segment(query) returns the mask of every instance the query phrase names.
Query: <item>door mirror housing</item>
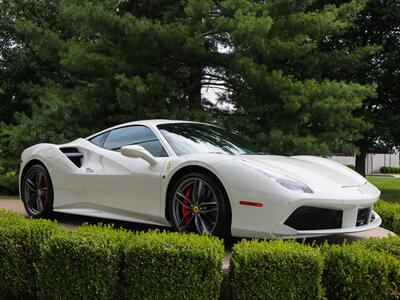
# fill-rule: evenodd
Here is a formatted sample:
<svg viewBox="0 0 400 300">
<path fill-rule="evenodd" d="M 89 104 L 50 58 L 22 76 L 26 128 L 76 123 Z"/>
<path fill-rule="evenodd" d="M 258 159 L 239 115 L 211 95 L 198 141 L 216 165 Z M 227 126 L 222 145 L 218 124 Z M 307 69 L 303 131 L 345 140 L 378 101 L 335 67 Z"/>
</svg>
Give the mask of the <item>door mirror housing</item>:
<svg viewBox="0 0 400 300">
<path fill-rule="evenodd" d="M 137 145 L 131 145 L 127 146 L 121 147 L 121 154 L 127 157 L 134 158 L 140 158 L 144 160 L 150 164 L 152 166 L 156 165 L 158 163 L 157 162 L 151 153 L 150 153 L 141 146 Z"/>
</svg>

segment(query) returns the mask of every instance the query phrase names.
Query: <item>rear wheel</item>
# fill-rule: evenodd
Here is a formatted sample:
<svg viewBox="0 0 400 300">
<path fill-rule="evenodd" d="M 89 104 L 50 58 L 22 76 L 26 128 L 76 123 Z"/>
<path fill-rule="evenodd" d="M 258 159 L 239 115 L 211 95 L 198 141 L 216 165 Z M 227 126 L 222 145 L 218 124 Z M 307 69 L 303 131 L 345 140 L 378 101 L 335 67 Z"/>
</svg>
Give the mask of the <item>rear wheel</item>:
<svg viewBox="0 0 400 300">
<path fill-rule="evenodd" d="M 33 217 L 48 217 L 51 213 L 53 209 L 53 189 L 50 177 L 46 169 L 41 165 L 32 165 L 25 174 L 22 180 L 21 191 L 22 200 L 24 204 L 26 210 L 29 215 Z"/>
<path fill-rule="evenodd" d="M 194 233 L 215 235 L 224 237 L 229 235 L 229 213 L 227 199 L 219 183 L 212 177 L 206 174 L 200 173 L 191 173 L 182 177 L 174 186 L 169 203 L 170 214 L 172 222 L 176 230 L 180 232 L 194 232 Z"/>
</svg>

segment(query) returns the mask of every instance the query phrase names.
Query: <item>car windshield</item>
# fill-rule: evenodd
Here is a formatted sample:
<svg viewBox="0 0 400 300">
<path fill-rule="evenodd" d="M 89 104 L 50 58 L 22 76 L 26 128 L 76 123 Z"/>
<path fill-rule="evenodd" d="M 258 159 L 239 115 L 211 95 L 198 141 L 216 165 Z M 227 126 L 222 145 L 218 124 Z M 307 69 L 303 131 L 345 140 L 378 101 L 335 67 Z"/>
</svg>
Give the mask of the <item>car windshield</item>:
<svg viewBox="0 0 400 300">
<path fill-rule="evenodd" d="M 200 153 L 217 153 L 235 155 L 257 154 L 258 152 L 254 146 L 249 142 L 230 132 L 221 128 L 205 124 L 189 123 L 172 123 L 168 124 L 157 125 L 160 131 L 174 150 L 177 155 L 193 154 Z"/>
</svg>

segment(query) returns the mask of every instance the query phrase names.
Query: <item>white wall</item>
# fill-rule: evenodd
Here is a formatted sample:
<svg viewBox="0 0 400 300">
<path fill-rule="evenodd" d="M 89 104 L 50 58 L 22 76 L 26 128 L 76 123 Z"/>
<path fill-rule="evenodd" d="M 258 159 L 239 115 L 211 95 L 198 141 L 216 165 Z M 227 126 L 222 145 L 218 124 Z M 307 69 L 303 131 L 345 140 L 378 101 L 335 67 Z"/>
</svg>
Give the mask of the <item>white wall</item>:
<svg viewBox="0 0 400 300">
<path fill-rule="evenodd" d="M 400 167 L 400 153 L 394 154 L 367 154 L 366 163 L 366 174 L 380 173 L 380 168 L 383 166 L 396 167 Z M 355 165 L 355 156 L 332 156 L 331 159 L 346 165 L 348 164 Z"/>
</svg>

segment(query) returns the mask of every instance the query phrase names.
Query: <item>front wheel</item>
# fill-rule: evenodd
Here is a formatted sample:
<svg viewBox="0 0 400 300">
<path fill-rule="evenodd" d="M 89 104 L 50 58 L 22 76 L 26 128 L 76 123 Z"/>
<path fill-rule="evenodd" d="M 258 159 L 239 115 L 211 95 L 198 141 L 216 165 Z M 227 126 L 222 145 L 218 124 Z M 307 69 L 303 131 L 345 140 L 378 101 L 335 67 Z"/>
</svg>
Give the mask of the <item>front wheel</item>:
<svg viewBox="0 0 400 300">
<path fill-rule="evenodd" d="M 219 183 L 212 177 L 206 174 L 200 173 L 191 173 L 182 177 L 174 186 L 169 203 L 170 214 L 173 225 L 178 232 L 192 232 L 202 234 L 207 234 L 225 237 L 230 234 L 229 223 L 229 212 L 228 201 Z"/>
<path fill-rule="evenodd" d="M 41 165 L 32 165 L 28 170 L 23 177 L 21 187 L 21 196 L 26 210 L 29 216 L 36 217 L 49 217 L 53 209 L 53 189 L 51 180 L 49 175 L 46 169 Z"/>
</svg>

